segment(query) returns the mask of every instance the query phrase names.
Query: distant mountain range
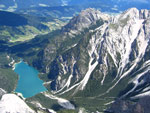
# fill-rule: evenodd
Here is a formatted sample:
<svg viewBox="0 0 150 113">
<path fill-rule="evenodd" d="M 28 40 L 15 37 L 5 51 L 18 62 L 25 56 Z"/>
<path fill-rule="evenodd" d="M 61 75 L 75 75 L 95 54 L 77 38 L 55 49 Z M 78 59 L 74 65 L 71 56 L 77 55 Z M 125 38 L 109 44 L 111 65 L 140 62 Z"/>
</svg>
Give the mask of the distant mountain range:
<svg viewBox="0 0 150 113">
<path fill-rule="evenodd" d="M 11 11 L 15 11 L 17 9 L 22 9 L 34 7 L 37 7 L 44 6 L 42 7 L 47 6 L 61 6 L 62 3 L 61 0 L 54 0 L 56 1 L 52 0 L 25 0 L 27 1 L 21 0 L 6 0 L 8 1 L 4 0 L 1 0 L 0 3 L 0 9 L 8 10 Z"/>
<path fill-rule="evenodd" d="M 1 0 L 0 3 L 0 9 L 3 10 L 11 11 L 15 11 L 19 9 L 24 9 L 36 7 L 47 7 L 64 6 L 76 6 L 83 5 L 81 6 L 86 8 L 89 7 L 97 8 L 98 6 L 99 8 L 103 6 L 107 7 L 112 8 L 115 10 L 123 11 L 129 8 L 133 7 L 137 7 L 139 9 L 150 8 L 149 4 L 150 2 L 150 1 L 146 0 L 129 0 L 131 1 L 125 0 L 93 0 L 95 1 L 89 0 L 58 0 L 54 0 L 56 1 L 50 0 L 25 0 L 27 1 L 21 0 L 7 0 L 7 3 L 5 0 Z"/>
</svg>

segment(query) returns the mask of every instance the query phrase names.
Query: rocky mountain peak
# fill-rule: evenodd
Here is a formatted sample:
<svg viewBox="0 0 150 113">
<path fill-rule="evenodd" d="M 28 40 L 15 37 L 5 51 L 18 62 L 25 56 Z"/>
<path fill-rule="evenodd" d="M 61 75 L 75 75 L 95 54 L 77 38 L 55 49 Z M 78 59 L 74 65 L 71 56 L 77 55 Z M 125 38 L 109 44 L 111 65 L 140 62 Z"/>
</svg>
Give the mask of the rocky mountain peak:
<svg viewBox="0 0 150 113">
<path fill-rule="evenodd" d="M 139 18 L 139 10 L 136 8 L 131 8 L 127 10 L 119 16 L 123 19 L 128 18 L 132 19 L 133 18 Z"/>
<path fill-rule="evenodd" d="M 109 15 L 102 13 L 98 10 L 96 10 L 92 8 L 88 8 L 88 9 L 81 11 L 81 13 L 77 16 L 76 16 L 72 19 L 70 21 L 63 29 L 63 30 L 68 32 L 69 31 L 73 32 L 71 33 L 75 33 L 82 30 L 84 29 L 82 28 L 87 28 L 92 24 L 96 24 L 96 20 L 97 21 L 101 19 L 105 21 L 108 21 L 110 17 Z"/>
<path fill-rule="evenodd" d="M 122 32 L 123 28 L 125 30 L 129 29 L 128 30 L 133 32 L 135 31 L 131 30 L 131 27 L 136 23 L 142 22 L 143 24 L 140 25 L 142 25 L 145 23 L 143 22 L 147 22 L 147 25 L 149 20 L 150 15 L 150 11 L 145 9 L 141 10 L 139 10 L 135 8 L 131 8 L 122 13 L 116 16 L 112 17 L 112 21 L 110 23 L 109 27 L 113 29 L 110 30 L 117 30 L 117 32 Z"/>
<path fill-rule="evenodd" d="M 98 10 L 92 8 L 88 8 L 88 9 L 81 11 L 80 15 L 79 13 L 79 18 L 84 18 L 82 17 L 88 18 L 92 21 L 91 22 L 95 21 L 101 18 L 104 20 L 108 20 L 109 16 L 106 14 L 102 13 Z"/>
<path fill-rule="evenodd" d="M 146 19 L 150 17 L 150 11 L 146 9 L 139 10 L 136 8 L 131 8 L 129 9 L 123 13 L 121 14 L 121 18 L 124 19 L 130 17 L 128 18 L 133 19 L 133 18 L 136 19 L 134 18 L 142 19 Z"/>
</svg>

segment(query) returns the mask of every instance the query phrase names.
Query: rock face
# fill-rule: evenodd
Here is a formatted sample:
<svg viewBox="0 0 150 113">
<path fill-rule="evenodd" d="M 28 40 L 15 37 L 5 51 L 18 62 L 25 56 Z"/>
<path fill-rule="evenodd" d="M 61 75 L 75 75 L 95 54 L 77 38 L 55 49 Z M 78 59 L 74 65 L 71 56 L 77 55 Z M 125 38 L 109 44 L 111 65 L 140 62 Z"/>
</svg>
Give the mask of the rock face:
<svg viewBox="0 0 150 113">
<path fill-rule="evenodd" d="M 7 92 L 1 88 L 0 89 L 0 97 L 1 97 Z"/>
<path fill-rule="evenodd" d="M 123 100 L 118 100 L 114 103 L 112 105 L 107 111 L 106 109 L 106 113 L 149 113 L 149 109 L 150 105 L 149 103 L 150 97 L 144 97 L 142 98 L 137 102 L 134 103 L 130 101 L 125 100 L 127 101 Z"/>
<path fill-rule="evenodd" d="M 129 82 L 134 84 L 134 88 L 131 90 L 134 90 L 139 84 L 143 84 L 146 80 L 144 74 L 148 73 L 149 59 L 150 58 L 148 54 L 150 47 L 148 46 L 150 42 L 150 26 L 149 28 L 150 20 L 150 11 L 146 10 L 141 10 L 140 12 L 137 8 L 133 8 L 128 10 L 123 13 L 116 16 L 109 16 L 101 13 L 93 9 L 88 9 L 80 13 L 79 16 L 75 17 L 71 20 L 69 24 L 64 27 L 70 32 L 74 30 L 78 30 L 79 31 L 84 29 L 82 28 L 87 28 L 93 24 L 98 20 L 101 20 L 102 24 L 91 30 L 83 36 L 79 42 L 73 46 L 67 51 L 57 57 L 52 64 L 53 66 L 51 67 L 49 77 L 52 79 L 57 79 L 53 85 L 60 87 L 55 89 L 60 89 L 66 87 L 68 90 L 72 85 L 78 90 L 83 90 L 88 82 L 88 81 L 92 76 L 97 78 L 100 82 L 100 87 L 104 87 L 104 84 L 108 84 L 107 77 L 112 77 L 110 81 L 112 84 L 102 93 L 107 93 L 109 92 L 118 85 L 120 81 L 127 77 L 131 78 Z M 67 78 L 63 76 L 68 76 Z M 55 70 L 55 73 L 52 71 Z"/>
<path fill-rule="evenodd" d="M 7 94 L 3 95 L 1 100 L 0 101 L 0 112 L 3 113 L 9 112 L 10 113 L 35 113 L 32 109 L 28 107 L 26 103 L 17 96 L 14 94 Z"/>
<path fill-rule="evenodd" d="M 132 8 L 116 16 L 109 16 L 93 9 L 88 9 L 80 13 L 79 16 L 75 17 L 64 27 L 69 33 L 76 30 L 79 35 L 71 38 L 73 44 L 66 49 L 61 49 L 69 43 L 64 41 L 62 48 L 56 48 L 56 45 L 52 44 L 47 46 L 46 50 L 50 47 L 55 49 L 54 51 L 45 51 L 45 54 L 48 59 L 47 60 L 46 67 L 49 79 L 52 80 L 50 87 L 54 90 L 53 94 L 63 94 L 68 93 L 72 90 L 74 96 L 79 94 L 81 97 L 84 95 L 92 97 L 92 96 L 101 98 L 105 98 L 110 96 L 115 97 L 130 97 L 135 98 L 140 97 L 144 95 L 148 95 L 147 91 L 148 92 L 150 88 L 149 81 L 149 77 L 150 55 L 149 57 L 150 47 L 150 11 L 146 10 L 139 10 L 135 8 Z M 52 61 L 50 52 L 54 53 L 61 50 Z M 87 29 L 81 35 L 80 33 L 85 27 Z M 103 102 L 107 105 L 108 100 L 107 99 Z M 96 21 L 100 21 L 101 24 L 97 24 Z M 75 40 L 78 39 L 78 41 Z"/>
<path fill-rule="evenodd" d="M 109 16 L 106 14 L 102 13 L 98 10 L 97 10 L 91 8 L 81 11 L 81 13 L 77 16 L 76 16 L 72 19 L 71 20 L 64 28 L 63 26 L 63 31 L 66 32 L 71 32 L 76 33 L 77 31 L 79 32 L 85 28 L 87 28 L 91 25 L 96 24 L 97 21 L 101 19 L 106 20 L 104 21 L 108 21 L 109 20 Z"/>
</svg>

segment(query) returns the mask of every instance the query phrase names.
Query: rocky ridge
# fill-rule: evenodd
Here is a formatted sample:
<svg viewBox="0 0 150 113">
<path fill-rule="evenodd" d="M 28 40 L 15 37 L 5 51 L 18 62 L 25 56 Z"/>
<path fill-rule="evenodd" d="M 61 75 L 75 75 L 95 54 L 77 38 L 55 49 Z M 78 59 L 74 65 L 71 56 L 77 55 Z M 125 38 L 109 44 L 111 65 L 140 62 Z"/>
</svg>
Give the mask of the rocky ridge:
<svg viewBox="0 0 150 113">
<path fill-rule="evenodd" d="M 102 13 L 98 10 L 96 10 L 92 8 L 89 8 L 85 10 L 80 11 L 82 12 L 80 13 L 79 14 L 79 15 L 72 18 L 68 24 L 62 28 L 63 32 L 68 32 L 74 34 L 78 33 L 76 32 L 80 32 L 85 28 L 87 28 L 92 25 L 96 24 L 97 21 L 101 19 L 105 20 L 103 21 L 108 21 L 110 17 L 109 15 Z"/>
<path fill-rule="evenodd" d="M 87 95 L 87 97 L 102 98 L 108 98 L 110 94 L 113 98 L 118 97 L 129 97 L 134 98 L 139 97 L 145 95 L 145 92 L 149 92 L 149 68 L 150 64 L 149 62 L 150 58 L 148 54 L 150 51 L 150 47 L 148 46 L 150 42 L 150 30 L 149 26 L 150 22 L 150 10 L 139 10 L 135 8 L 132 8 L 116 16 L 110 16 L 99 12 L 92 9 L 88 9 L 82 12 L 76 17 L 71 20 L 69 24 L 64 27 L 70 26 L 68 32 L 77 31 L 81 31 L 85 28 L 93 28 L 84 32 L 80 40 L 71 47 L 64 51 L 55 58 L 54 61 L 48 64 L 47 67 L 49 71 L 46 73 L 49 73 L 48 77 L 52 80 L 51 85 L 54 94 L 61 95 L 72 92 L 72 96 L 81 95 L 79 96 Z M 91 27 L 98 19 L 102 23 L 98 26 Z M 106 104 L 110 102 L 110 100 L 107 100 L 103 103 Z M 98 90 L 91 89 L 91 87 L 96 87 Z M 85 19 L 87 21 L 81 21 Z M 88 12 L 91 11 L 91 13 Z"/>
<path fill-rule="evenodd" d="M 35 113 L 32 109 L 28 107 L 26 103 L 17 96 L 14 94 L 6 94 L 4 95 L 3 95 L 2 99 L 0 101 L 0 112 L 3 113 L 9 112 L 10 113 L 19 113 L 17 112 L 26 113 Z"/>
</svg>

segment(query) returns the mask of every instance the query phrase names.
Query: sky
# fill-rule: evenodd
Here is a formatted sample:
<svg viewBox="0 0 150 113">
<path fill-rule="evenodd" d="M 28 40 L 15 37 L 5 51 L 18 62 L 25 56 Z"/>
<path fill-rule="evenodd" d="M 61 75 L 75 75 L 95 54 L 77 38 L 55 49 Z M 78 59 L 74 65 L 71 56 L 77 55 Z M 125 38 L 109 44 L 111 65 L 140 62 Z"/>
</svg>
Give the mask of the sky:
<svg viewBox="0 0 150 113">
<path fill-rule="evenodd" d="M 121 1 L 125 1 L 132 2 L 132 1 L 144 3 L 149 3 L 150 1 L 150 0 L 118 0 L 120 2 Z M 112 1 L 116 1 L 117 0 L 112 0 Z"/>
<path fill-rule="evenodd" d="M 132 0 L 134 1 L 138 1 L 144 3 L 149 3 L 150 1 L 150 0 Z"/>
</svg>

